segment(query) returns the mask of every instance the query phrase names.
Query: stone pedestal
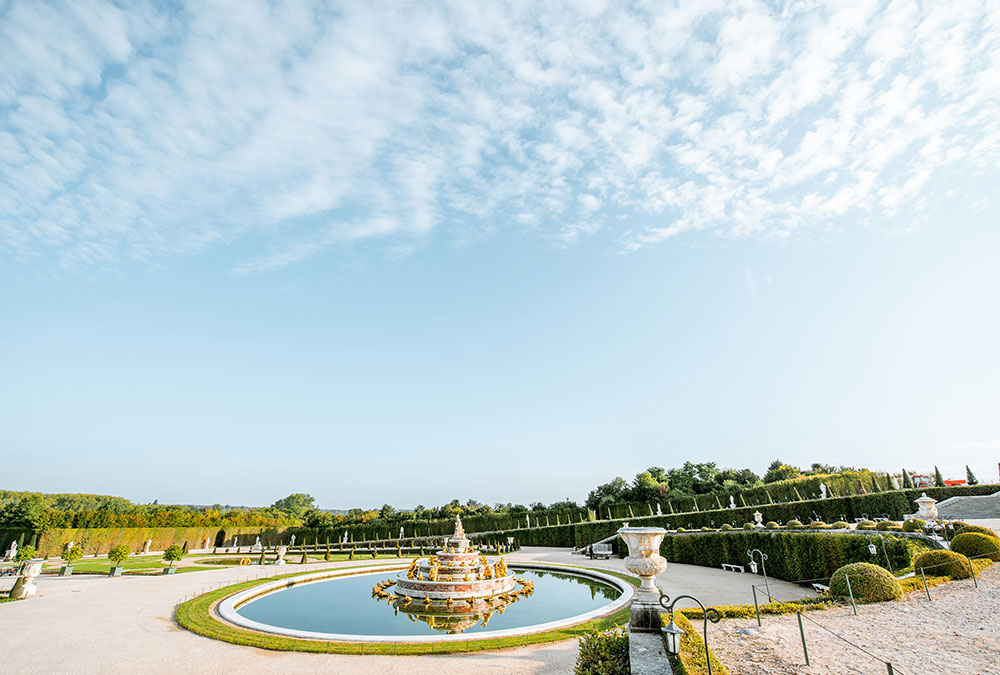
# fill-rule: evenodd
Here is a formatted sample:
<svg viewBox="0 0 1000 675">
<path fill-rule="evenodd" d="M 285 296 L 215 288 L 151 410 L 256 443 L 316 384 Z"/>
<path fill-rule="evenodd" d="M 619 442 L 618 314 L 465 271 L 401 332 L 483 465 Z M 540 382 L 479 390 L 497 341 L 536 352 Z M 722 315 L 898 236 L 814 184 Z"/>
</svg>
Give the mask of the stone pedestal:
<svg viewBox="0 0 1000 675">
<path fill-rule="evenodd" d="M 285 565 L 286 563 L 284 556 L 286 555 L 288 548 L 287 546 L 279 546 L 277 550 L 277 560 L 275 564 L 280 565 Z"/>
<path fill-rule="evenodd" d="M 18 598 L 23 599 L 33 596 L 37 593 L 37 587 L 34 582 L 35 578 L 41 573 L 42 566 L 44 559 L 32 559 L 24 564 L 22 573 L 23 585 Z"/>
<path fill-rule="evenodd" d="M 641 578 L 640 586 L 632 602 L 630 612 L 630 630 L 640 632 L 660 631 L 660 609 L 659 601 L 660 593 L 654 582 L 655 576 L 666 570 L 667 562 L 659 553 L 659 548 L 666 530 L 658 527 L 623 527 L 617 531 L 629 547 L 629 554 L 625 561 L 626 569 Z"/>
</svg>

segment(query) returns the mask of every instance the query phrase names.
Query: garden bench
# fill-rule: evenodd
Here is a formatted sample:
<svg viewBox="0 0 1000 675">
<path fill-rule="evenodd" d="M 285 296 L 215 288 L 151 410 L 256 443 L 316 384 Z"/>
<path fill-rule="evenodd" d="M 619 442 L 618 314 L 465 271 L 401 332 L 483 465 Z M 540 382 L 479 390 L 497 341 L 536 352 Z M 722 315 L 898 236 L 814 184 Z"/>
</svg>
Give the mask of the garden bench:
<svg viewBox="0 0 1000 675">
<path fill-rule="evenodd" d="M 592 556 L 596 559 L 610 559 L 612 553 L 610 544 L 595 544 L 592 548 Z"/>
<path fill-rule="evenodd" d="M 812 587 L 818 592 L 822 594 L 828 594 L 829 590 L 829 586 L 818 583 L 812 583 Z"/>
<path fill-rule="evenodd" d="M 725 563 L 721 565 L 723 569 L 735 572 L 744 573 L 745 569 L 743 565 L 729 564 Z"/>
</svg>

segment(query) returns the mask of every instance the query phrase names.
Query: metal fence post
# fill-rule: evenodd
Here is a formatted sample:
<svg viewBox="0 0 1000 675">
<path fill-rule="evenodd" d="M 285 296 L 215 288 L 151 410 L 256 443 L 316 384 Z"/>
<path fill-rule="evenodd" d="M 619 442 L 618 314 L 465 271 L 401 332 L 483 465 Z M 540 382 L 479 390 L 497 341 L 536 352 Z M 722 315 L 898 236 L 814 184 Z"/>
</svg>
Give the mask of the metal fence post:
<svg viewBox="0 0 1000 675">
<path fill-rule="evenodd" d="M 894 675 L 894 671 L 891 663 L 887 662 L 886 663 L 888 674 L 889 675 Z"/>
<path fill-rule="evenodd" d="M 796 612 L 799 626 L 805 660 L 805 665 L 810 665 L 808 653 L 802 620 L 801 612 Z"/>
<path fill-rule="evenodd" d="M 965 556 L 968 562 L 969 562 L 971 574 L 974 581 L 975 587 L 978 588 L 978 582 L 973 563 L 971 559 L 967 556 Z"/>
<path fill-rule="evenodd" d="M 854 598 L 852 588 L 850 583 L 849 576 L 845 574 L 845 578 L 847 585 L 854 615 L 856 616 L 857 614 L 855 599 Z"/>
<path fill-rule="evenodd" d="M 759 627 L 762 625 L 758 603 L 756 590 L 756 586 L 752 585 L 753 596 L 756 615 L 757 622 Z"/>
<path fill-rule="evenodd" d="M 931 597 L 927 583 L 925 574 L 923 568 L 921 568 L 921 575 L 926 594 L 927 594 L 927 599 L 931 602 Z"/>
</svg>

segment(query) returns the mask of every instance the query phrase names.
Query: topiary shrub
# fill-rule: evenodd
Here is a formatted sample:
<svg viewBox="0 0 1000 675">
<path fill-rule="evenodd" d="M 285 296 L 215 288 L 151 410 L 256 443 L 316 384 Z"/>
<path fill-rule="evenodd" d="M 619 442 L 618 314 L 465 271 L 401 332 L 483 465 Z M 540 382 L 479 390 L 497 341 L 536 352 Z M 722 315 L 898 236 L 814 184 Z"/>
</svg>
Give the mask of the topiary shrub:
<svg viewBox="0 0 1000 675">
<path fill-rule="evenodd" d="M 31 545 L 25 545 L 18 548 L 13 560 L 15 562 L 25 562 L 35 558 L 37 553 L 35 547 Z"/>
<path fill-rule="evenodd" d="M 683 527 L 678 527 L 676 531 L 682 533 L 688 531 Z"/>
<path fill-rule="evenodd" d="M 116 566 L 120 566 L 129 556 L 131 552 L 129 546 L 126 544 L 119 544 L 110 550 L 107 555 L 108 559 Z"/>
<path fill-rule="evenodd" d="M 861 530 L 876 530 L 876 522 L 869 520 L 861 520 L 858 524 L 856 529 Z"/>
<path fill-rule="evenodd" d="M 791 529 L 803 527 L 801 521 L 793 519 L 786 522 L 786 528 Z"/>
<path fill-rule="evenodd" d="M 622 626 L 613 629 L 601 632 L 595 630 L 586 634 L 579 639 L 579 652 L 574 671 L 575 675 L 630 675 L 629 644 L 627 631 Z"/>
<path fill-rule="evenodd" d="M 754 529 L 754 525 L 755 524 L 747 522 L 749 523 L 744 523 L 743 528 L 745 530 L 752 530 Z"/>
<path fill-rule="evenodd" d="M 896 526 L 896 522 L 885 520 L 887 521 L 881 521 L 876 524 L 876 530 L 883 531 L 891 530 Z"/>
<path fill-rule="evenodd" d="M 995 562 L 1000 562 L 1000 538 L 974 532 L 958 534 L 951 542 L 951 550 L 971 558 L 982 556 L 987 557 Z"/>
<path fill-rule="evenodd" d="M 963 524 L 955 530 L 955 535 L 959 535 L 967 533 L 977 533 L 996 538 L 1000 538 L 1000 535 L 991 529 L 979 526 L 966 524 Z"/>
<path fill-rule="evenodd" d="M 841 520 L 842 521 L 837 521 L 830 526 L 834 529 L 849 529 L 850 527 L 849 523 Z"/>
<path fill-rule="evenodd" d="M 972 572 L 971 565 L 966 557 L 953 551 L 945 550 L 933 550 L 924 552 L 914 561 L 914 571 L 922 570 L 926 576 L 947 576 L 953 579 L 966 579 L 970 577 Z"/>
<path fill-rule="evenodd" d="M 829 527 L 825 522 L 821 521 L 812 521 L 809 525 L 810 528 L 815 529 L 828 529 Z"/>
<path fill-rule="evenodd" d="M 779 529 L 780 526 L 779 526 L 777 522 L 773 521 L 769 521 L 764 525 L 768 529 Z"/>
<path fill-rule="evenodd" d="M 711 528 L 702 526 L 700 529 L 703 532 L 708 532 L 712 531 Z"/>
<path fill-rule="evenodd" d="M 168 561 L 170 567 L 172 567 L 173 563 L 181 560 L 183 556 L 181 547 L 175 544 L 170 546 L 164 551 L 163 560 Z"/>
<path fill-rule="evenodd" d="M 846 577 L 850 577 L 851 590 L 855 599 L 867 602 L 881 602 L 899 599 L 902 595 L 902 590 L 898 581 L 889 571 L 879 566 L 868 563 L 854 563 L 844 566 L 835 571 L 831 578 L 829 586 L 831 594 L 838 597 L 849 597 Z"/>
<path fill-rule="evenodd" d="M 902 528 L 904 532 L 921 532 L 926 523 L 924 520 L 917 518 L 911 518 L 904 521 Z"/>
<path fill-rule="evenodd" d="M 728 524 L 729 523 L 725 523 L 721 525 L 720 530 L 725 531 L 732 531 L 733 529 L 732 525 Z"/>
<path fill-rule="evenodd" d="M 307 555 L 305 551 L 303 551 L 299 564 L 304 564 L 308 563 L 308 559 Z"/>
</svg>

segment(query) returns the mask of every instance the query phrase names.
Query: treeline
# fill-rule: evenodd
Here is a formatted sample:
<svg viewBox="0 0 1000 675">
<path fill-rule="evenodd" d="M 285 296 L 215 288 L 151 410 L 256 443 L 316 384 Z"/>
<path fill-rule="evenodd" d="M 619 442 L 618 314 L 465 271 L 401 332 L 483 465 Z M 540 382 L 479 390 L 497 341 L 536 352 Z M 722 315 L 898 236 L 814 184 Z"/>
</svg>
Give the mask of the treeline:
<svg viewBox="0 0 1000 675">
<path fill-rule="evenodd" d="M 119 497 L 92 495 L 57 495 L 38 493 L 2 491 L 0 495 L 0 528 L 20 528 L 32 530 L 71 528 L 177 528 L 226 526 L 245 527 L 285 527 L 299 525 L 302 520 L 287 512 L 273 507 L 258 509 L 223 509 L 217 506 L 201 508 L 177 505 L 138 505 Z"/>
</svg>

